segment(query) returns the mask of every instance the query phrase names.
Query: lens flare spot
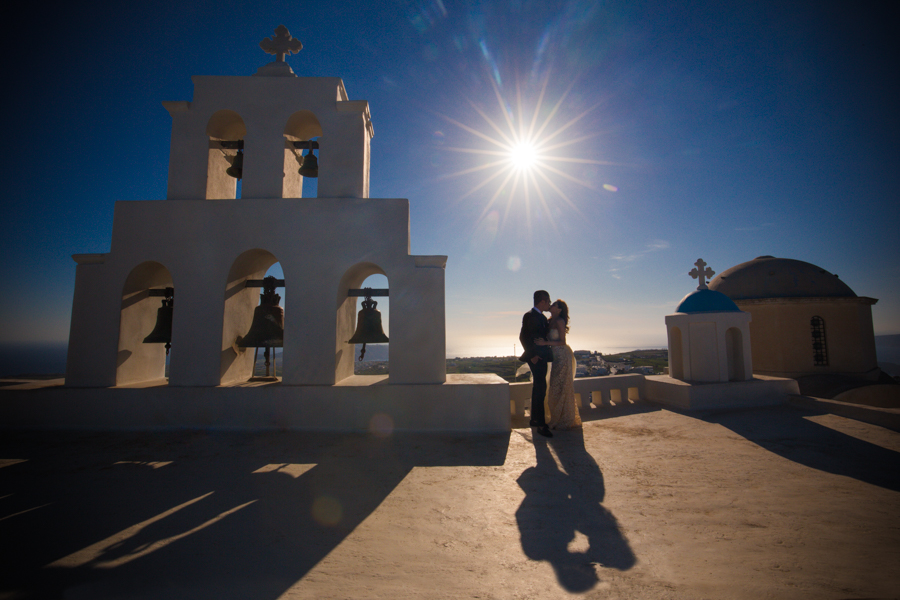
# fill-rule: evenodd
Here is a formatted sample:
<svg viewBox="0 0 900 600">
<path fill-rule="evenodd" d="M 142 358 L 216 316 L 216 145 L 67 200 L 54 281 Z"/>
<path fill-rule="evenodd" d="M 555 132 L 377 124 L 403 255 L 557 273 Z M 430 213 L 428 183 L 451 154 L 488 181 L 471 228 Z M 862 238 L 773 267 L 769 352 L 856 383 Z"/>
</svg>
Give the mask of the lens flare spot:
<svg viewBox="0 0 900 600">
<path fill-rule="evenodd" d="M 516 272 L 520 270 L 522 263 L 520 257 L 513 255 L 508 258 L 507 264 L 507 268 L 511 271 Z"/>
<path fill-rule="evenodd" d="M 613 192 L 617 192 L 619 188 L 615 186 L 610 184 L 603 184 L 603 188 L 608 191 Z"/>
<path fill-rule="evenodd" d="M 370 432 L 374 435 L 381 438 L 385 438 L 389 436 L 393 433 L 394 425 L 392 418 L 388 415 L 379 413 L 372 416 L 370 420 L 369 427 Z"/>
<path fill-rule="evenodd" d="M 340 502 L 336 499 L 329 496 L 317 496 L 313 502 L 311 511 L 313 519 L 322 526 L 333 526 L 338 524 L 342 517 L 342 507 Z"/>
<path fill-rule="evenodd" d="M 445 135 L 442 131 L 438 130 L 432 134 L 432 140 L 435 145 L 443 145 L 445 142 Z"/>
</svg>

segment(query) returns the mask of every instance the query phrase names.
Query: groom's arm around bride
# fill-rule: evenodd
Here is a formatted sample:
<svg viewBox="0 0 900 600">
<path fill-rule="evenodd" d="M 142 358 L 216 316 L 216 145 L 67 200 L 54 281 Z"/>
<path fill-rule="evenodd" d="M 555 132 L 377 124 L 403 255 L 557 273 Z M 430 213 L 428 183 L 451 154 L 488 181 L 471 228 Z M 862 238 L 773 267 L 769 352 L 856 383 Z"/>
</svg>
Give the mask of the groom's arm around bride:
<svg viewBox="0 0 900 600">
<path fill-rule="evenodd" d="M 523 316 L 522 325 L 520 332 L 519 339 L 523 347 L 523 354 L 519 357 L 519 361 L 534 364 L 536 356 L 539 361 L 551 362 L 553 358 L 552 352 L 548 346 L 542 346 L 535 344 L 535 339 L 545 339 L 547 335 L 548 324 L 546 318 L 535 310 L 531 310 Z"/>
</svg>

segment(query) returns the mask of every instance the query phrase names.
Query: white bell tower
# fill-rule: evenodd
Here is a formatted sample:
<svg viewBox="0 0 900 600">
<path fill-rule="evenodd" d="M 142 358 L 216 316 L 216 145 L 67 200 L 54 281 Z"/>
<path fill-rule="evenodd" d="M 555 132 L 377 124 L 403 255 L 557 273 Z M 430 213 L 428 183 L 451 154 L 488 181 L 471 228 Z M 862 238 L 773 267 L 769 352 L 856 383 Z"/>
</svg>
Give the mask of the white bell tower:
<svg viewBox="0 0 900 600">
<path fill-rule="evenodd" d="M 194 76 L 194 100 L 163 103 L 173 118 L 167 200 L 116 203 L 111 251 L 104 254 L 74 256 L 78 263 L 66 379 L 69 386 L 143 385 L 152 380 L 173 386 L 214 386 L 242 384 L 252 375 L 254 349 L 241 346 L 260 296 L 257 281 L 278 261 L 284 273 L 283 385 L 329 386 L 354 375 L 354 345 L 347 342 L 354 335 L 357 297 L 350 295 L 373 273 L 388 277 L 391 313 L 403 316 L 390 322 L 389 384 L 442 384 L 446 381 L 445 350 L 444 271 L 447 256 L 410 256 L 408 199 L 369 199 L 370 141 L 374 133 L 367 101 L 350 101 L 340 77 L 298 78 L 283 59 L 303 47 L 282 25 L 259 45 L 277 58 L 250 76 Z M 166 355 L 162 346 L 145 342 L 154 325 L 164 292 L 173 297 L 169 375 L 164 378 Z M 317 175 L 317 198 L 302 198 L 303 181 Z M 318 153 L 318 168 L 309 168 L 304 155 Z M 237 177 L 241 177 L 241 197 L 236 199 Z"/>
<path fill-rule="evenodd" d="M 303 47 L 282 24 L 271 38 L 266 38 L 260 45 L 266 52 L 277 55 L 277 60 L 262 67 L 251 77 L 194 76 L 194 100 L 163 102 L 172 117 L 172 128 L 167 198 L 175 200 L 200 199 L 235 199 L 236 178 L 226 173 L 238 153 L 243 154 L 242 199 L 302 198 L 303 177 L 298 173 L 305 142 L 315 140 L 319 158 L 318 197 L 347 198 L 367 198 L 369 194 L 370 141 L 374 133 L 367 100 L 350 101 L 341 78 L 302 78 L 295 75 L 284 59 L 285 55 L 298 52 Z"/>
</svg>

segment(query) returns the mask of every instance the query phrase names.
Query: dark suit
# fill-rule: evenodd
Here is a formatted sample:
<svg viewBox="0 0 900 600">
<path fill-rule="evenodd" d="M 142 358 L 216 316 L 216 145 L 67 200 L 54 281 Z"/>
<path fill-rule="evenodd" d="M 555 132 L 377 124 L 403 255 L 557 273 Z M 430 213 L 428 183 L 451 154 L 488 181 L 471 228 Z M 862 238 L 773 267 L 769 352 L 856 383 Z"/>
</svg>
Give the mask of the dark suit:
<svg viewBox="0 0 900 600">
<path fill-rule="evenodd" d="M 549 327 L 547 318 L 534 308 L 523 316 L 522 325 L 519 338 L 524 350 L 519 360 L 528 363 L 533 375 L 532 380 L 531 421 L 541 425 L 545 424 L 544 402 L 547 384 L 546 380 L 548 363 L 553 360 L 552 350 L 547 346 L 539 346 L 534 343 L 534 339 L 547 339 Z M 530 360 L 535 356 L 541 357 L 536 363 Z"/>
</svg>

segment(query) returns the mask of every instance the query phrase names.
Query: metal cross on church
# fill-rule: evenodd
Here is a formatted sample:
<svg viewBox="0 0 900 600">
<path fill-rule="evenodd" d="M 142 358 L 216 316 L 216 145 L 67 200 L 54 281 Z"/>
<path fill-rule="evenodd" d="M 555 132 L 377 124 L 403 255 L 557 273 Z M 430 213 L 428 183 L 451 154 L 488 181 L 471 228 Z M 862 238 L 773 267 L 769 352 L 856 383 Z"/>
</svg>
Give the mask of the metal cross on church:
<svg viewBox="0 0 900 600">
<path fill-rule="evenodd" d="M 699 280 L 698 290 L 703 289 L 708 289 L 704 278 L 711 278 L 716 273 L 710 268 L 709 268 L 702 258 L 699 258 L 695 264 L 695 268 L 688 273 L 691 277 Z"/>
<path fill-rule="evenodd" d="M 275 35 L 270 38 L 266 38 L 260 42 L 260 48 L 268 54 L 276 55 L 276 62 L 285 62 L 285 55 L 297 54 L 303 47 L 302 43 L 298 40 L 290 35 L 289 30 L 282 24 L 275 29 Z"/>
</svg>

